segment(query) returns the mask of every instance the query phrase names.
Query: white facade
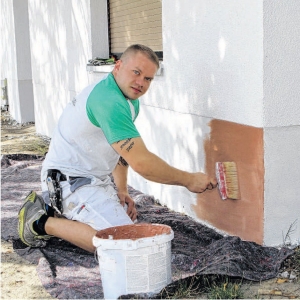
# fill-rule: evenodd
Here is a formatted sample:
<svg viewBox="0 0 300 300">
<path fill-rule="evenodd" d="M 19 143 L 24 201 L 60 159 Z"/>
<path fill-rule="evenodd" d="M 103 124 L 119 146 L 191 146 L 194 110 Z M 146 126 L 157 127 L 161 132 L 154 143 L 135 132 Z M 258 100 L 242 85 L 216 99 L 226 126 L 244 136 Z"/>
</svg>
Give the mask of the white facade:
<svg viewBox="0 0 300 300">
<path fill-rule="evenodd" d="M 210 117 L 262 128 L 264 132 L 265 191 L 264 196 L 264 243 L 268 245 L 278 245 L 284 243 L 283 238 L 291 226 L 294 227 L 290 236 L 292 243 L 300 243 L 300 205 L 298 189 L 300 182 L 299 154 L 300 144 L 300 73 L 299 69 L 300 57 L 299 49 L 300 45 L 300 7 L 297 1 L 282 2 L 266 1 L 187 1 L 165 1 L 163 7 L 164 77 L 159 78 L 148 95 L 144 97 L 143 115 L 138 120 L 138 124 L 149 148 L 179 168 L 196 171 L 204 169 L 203 149 L 199 148 L 209 129 L 207 125 Z M 196 200 L 196 196 L 179 187 L 170 187 L 148 182 L 133 174 L 133 182 L 135 186 L 141 186 L 143 191 L 149 192 L 175 210 L 183 211 L 197 219 L 191 207 Z"/>
<path fill-rule="evenodd" d="M 264 21 L 263 25 L 264 33 L 264 96 L 263 100 L 265 159 L 265 204 L 264 208 L 265 220 L 265 235 L 264 239 L 266 244 L 280 243 L 282 238 L 280 234 L 285 236 L 291 226 L 292 232 L 289 237 L 294 241 L 300 241 L 300 201 L 299 197 L 300 175 L 300 152 L 300 72 L 299 68 L 300 62 L 300 6 L 298 1 L 283 1 L 264 1 Z"/>
<path fill-rule="evenodd" d="M 25 122 L 34 121 L 34 107 L 30 52 L 28 6 L 27 0 L 1 0 L 0 9 L 1 7 L 1 66 L 1 80 L 7 79 L 7 89 L 9 109 L 14 119 L 21 123 Z"/>
<path fill-rule="evenodd" d="M 38 132 L 46 135 L 51 136 L 56 123 L 65 105 L 82 89 L 88 84 L 88 74 L 86 71 L 86 66 L 88 59 L 97 56 L 108 56 L 107 19 L 106 14 L 106 1 L 91 0 L 89 1 L 59 1 L 29 0 L 30 40 L 32 47 L 31 55 L 32 59 L 32 72 L 35 104 L 36 112 L 35 117 L 36 127 Z M 101 18 L 97 12 L 102 12 Z"/>
<path fill-rule="evenodd" d="M 210 121 L 218 119 L 263 130 L 264 176 L 263 180 L 264 192 L 262 197 L 263 221 L 262 243 L 269 245 L 283 244 L 283 236 L 293 223 L 294 229 L 290 236 L 291 243 L 299 243 L 300 236 L 298 188 L 300 179 L 299 163 L 300 135 L 300 82 L 299 60 L 300 32 L 299 5 L 297 0 L 284 1 L 236 0 L 225 1 L 217 0 L 162 0 L 163 41 L 163 74 L 155 78 L 148 94 L 141 99 L 141 110 L 137 126 L 148 148 L 174 166 L 189 171 L 205 171 L 207 162 L 205 143 L 211 132 Z M 96 56 L 108 56 L 106 0 L 64 1 L 28 0 L 32 77 L 36 128 L 39 133 L 50 136 L 64 106 L 85 86 L 106 73 L 87 73 L 86 66 L 88 60 Z M 180 187 L 162 185 L 150 182 L 131 172 L 129 184 L 143 192 L 151 194 L 172 209 L 186 213 L 198 221 L 213 226 L 198 217 L 195 208 L 199 203 L 197 196 Z M 6 33 L 6 44 L 12 59 L 2 60 L 1 79 L 10 77 L 8 70 L 15 70 L 20 62 L 14 62 L 16 46 Z M 21 1 L 1 1 L 2 13 L 13 15 L 12 7 Z M 10 99 L 10 108 L 18 107 L 17 96 Z M 14 32 L 12 16 L 4 26 Z M 10 111 L 17 120 L 17 108 Z M 14 93 L 9 89 L 9 97 Z"/>
</svg>

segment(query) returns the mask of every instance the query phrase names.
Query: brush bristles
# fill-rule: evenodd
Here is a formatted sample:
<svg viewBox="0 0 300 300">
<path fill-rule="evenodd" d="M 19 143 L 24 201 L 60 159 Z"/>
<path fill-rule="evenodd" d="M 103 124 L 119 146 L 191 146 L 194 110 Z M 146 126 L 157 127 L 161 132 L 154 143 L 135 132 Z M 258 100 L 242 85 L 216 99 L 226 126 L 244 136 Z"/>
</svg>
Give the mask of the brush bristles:
<svg viewBox="0 0 300 300">
<path fill-rule="evenodd" d="M 239 192 L 238 177 L 236 163 L 234 162 L 223 162 L 223 166 L 225 175 L 225 182 L 226 188 L 227 198 L 232 199 L 238 199 L 239 197 Z"/>
</svg>

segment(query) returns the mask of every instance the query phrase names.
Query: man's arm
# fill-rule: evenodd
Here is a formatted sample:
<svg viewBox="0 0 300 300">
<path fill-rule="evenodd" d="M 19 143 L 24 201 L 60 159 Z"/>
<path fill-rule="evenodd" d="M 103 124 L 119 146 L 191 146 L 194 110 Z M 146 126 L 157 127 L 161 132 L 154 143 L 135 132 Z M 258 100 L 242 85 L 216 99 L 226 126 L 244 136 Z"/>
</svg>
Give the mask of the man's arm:
<svg viewBox="0 0 300 300">
<path fill-rule="evenodd" d="M 114 181 L 116 185 L 118 192 L 124 192 L 128 193 L 127 183 L 127 179 L 128 169 L 129 165 L 128 164 L 123 157 L 120 157 L 118 162 L 112 174 L 114 178 Z"/>
<path fill-rule="evenodd" d="M 135 208 L 135 204 L 133 200 L 128 193 L 127 180 L 128 167 L 129 167 L 128 163 L 125 161 L 123 157 L 120 157 L 117 165 L 112 173 L 116 187 L 117 187 L 118 195 L 121 204 L 124 205 L 126 202 L 127 206 L 128 204 L 127 213 L 129 216 L 133 221 L 135 220 L 137 216 L 137 212 Z"/>
<path fill-rule="evenodd" d="M 148 180 L 165 184 L 184 186 L 192 192 L 201 193 L 207 189 L 211 189 L 217 185 L 216 178 L 210 178 L 205 174 L 200 172 L 194 173 L 186 172 L 173 167 L 168 164 L 163 160 L 148 150 L 141 137 L 124 140 L 113 144 L 112 146 L 118 154 L 122 156 L 131 167 L 135 171 Z"/>
</svg>

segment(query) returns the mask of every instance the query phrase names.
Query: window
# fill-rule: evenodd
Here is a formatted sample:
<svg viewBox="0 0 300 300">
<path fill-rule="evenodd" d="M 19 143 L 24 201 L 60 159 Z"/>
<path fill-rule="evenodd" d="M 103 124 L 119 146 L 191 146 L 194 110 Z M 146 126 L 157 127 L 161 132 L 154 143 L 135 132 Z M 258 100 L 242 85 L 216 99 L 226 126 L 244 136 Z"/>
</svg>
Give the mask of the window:
<svg viewBox="0 0 300 300">
<path fill-rule="evenodd" d="M 162 38 L 162 0 L 108 0 L 109 37 L 109 41 L 110 53 L 119 58 L 125 49 L 132 44 L 140 43 L 145 45 L 154 50 L 160 59 L 163 59 Z"/>
</svg>

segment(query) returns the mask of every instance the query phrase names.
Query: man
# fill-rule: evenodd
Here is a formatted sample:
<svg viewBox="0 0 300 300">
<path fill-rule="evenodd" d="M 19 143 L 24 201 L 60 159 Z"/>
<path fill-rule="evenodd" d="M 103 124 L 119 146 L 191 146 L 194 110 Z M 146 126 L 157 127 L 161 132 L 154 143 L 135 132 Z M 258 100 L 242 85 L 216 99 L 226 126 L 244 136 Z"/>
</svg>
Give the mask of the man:
<svg viewBox="0 0 300 300">
<path fill-rule="evenodd" d="M 216 187 L 216 178 L 210 178 L 204 173 L 190 173 L 174 168 L 147 149 L 134 123 L 139 111 L 139 97 L 146 93 L 159 67 L 159 62 L 157 57 L 151 49 L 142 45 L 131 45 L 116 63 L 113 71 L 99 82 L 85 88 L 72 102 L 68 104 L 60 118 L 52 138 L 48 153 L 43 164 L 41 175 L 43 199 L 33 192 L 27 196 L 26 200 L 19 213 L 19 233 L 21 240 L 29 246 L 36 247 L 44 246 L 46 240 L 53 236 L 66 240 L 92 253 L 95 249 L 91 241 L 97 230 L 120 225 L 131 224 L 138 218 L 133 199 L 129 196 L 127 188 L 127 174 L 128 166 L 145 178 L 158 183 L 185 186 L 190 192 L 200 193 L 206 190 Z M 55 218 L 55 210 L 61 212 L 65 218 Z M 113 175 L 117 193 L 113 187 L 109 174 Z M 61 194 L 62 202 L 58 202 Z"/>
</svg>

